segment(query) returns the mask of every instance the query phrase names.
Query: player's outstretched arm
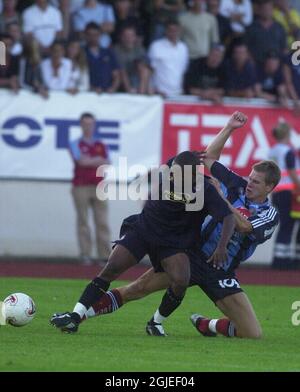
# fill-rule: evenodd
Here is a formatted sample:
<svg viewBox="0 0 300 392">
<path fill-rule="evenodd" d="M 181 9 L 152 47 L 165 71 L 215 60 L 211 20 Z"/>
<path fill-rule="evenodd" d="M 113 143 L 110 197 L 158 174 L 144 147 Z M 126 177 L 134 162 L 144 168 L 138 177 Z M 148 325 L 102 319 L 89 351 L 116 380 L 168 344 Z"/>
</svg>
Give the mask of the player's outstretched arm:
<svg viewBox="0 0 300 392">
<path fill-rule="evenodd" d="M 234 130 L 243 127 L 246 123 L 248 119 L 246 115 L 240 112 L 236 111 L 232 115 L 226 125 L 218 134 L 208 146 L 205 155 L 203 156 L 203 160 L 206 167 L 210 170 L 211 167 L 216 160 L 219 160 L 222 151 L 227 141 L 231 135 Z"/>
</svg>

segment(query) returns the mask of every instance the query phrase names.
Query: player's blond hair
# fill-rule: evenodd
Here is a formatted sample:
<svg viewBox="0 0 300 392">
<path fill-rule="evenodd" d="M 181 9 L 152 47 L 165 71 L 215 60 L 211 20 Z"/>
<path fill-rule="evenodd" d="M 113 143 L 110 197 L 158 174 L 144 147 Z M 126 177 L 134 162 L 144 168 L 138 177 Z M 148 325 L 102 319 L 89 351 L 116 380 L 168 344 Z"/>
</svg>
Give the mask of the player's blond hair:
<svg viewBox="0 0 300 392">
<path fill-rule="evenodd" d="M 278 166 L 274 161 L 268 160 L 264 160 L 253 165 L 252 169 L 256 171 L 256 172 L 265 173 L 265 182 L 267 185 L 271 185 L 275 188 L 279 182 L 281 178 L 281 174 L 280 170 Z"/>
</svg>

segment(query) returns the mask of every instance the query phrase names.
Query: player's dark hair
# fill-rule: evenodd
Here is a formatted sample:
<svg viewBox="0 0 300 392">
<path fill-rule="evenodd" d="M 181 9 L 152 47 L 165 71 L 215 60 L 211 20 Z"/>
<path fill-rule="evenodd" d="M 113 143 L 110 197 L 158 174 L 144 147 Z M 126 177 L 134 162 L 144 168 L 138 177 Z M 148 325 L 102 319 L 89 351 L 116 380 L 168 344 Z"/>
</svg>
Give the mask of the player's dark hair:
<svg viewBox="0 0 300 392">
<path fill-rule="evenodd" d="M 200 165 L 200 159 L 196 153 L 194 152 L 188 151 L 184 151 L 176 156 L 174 160 L 174 163 L 182 167 L 183 167 L 186 165 L 191 165 L 193 166 Z"/>
<path fill-rule="evenodd" d="M 174 164 L 180 166 L 182 173 L 182 179 L 184 179 L 185 173 L 185 167 L 191 167 L 191 173 L 192 177 L 191 177 L 193 184 L 195 184 L 197 172 L 197 166 L 200 165 L 200 159 L 197 153 L 189 151 L 184 151 L 176 156 L 174 159 Z"/>
<path fill-rule="evenodd" d="M 265 181 L 267 185 L 271 185 L 274 187 L 278 184 L 281 178 L 281 174 L 280 170 L 278 166 L 275 162 L 268 160 L 264 160 L 253 165 L 253 170 L 260 173 L 265 173 Z"/>
</svg>

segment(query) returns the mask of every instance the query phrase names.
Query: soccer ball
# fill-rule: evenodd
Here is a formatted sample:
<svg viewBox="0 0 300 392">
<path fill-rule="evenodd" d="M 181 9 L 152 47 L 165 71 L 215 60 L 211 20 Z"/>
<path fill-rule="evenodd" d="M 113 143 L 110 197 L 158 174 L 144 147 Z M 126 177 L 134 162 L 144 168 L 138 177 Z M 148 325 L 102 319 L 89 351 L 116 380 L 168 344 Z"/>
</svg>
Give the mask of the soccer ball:
<svg viewBox="0 0 300 392">
<path fill-rule="evenodd" d="M 32 299 L 27 295 L 23 293 L 14 293 L 5 298 L 3 302 L 4 306 L 3 309 L 3 313 L 6 323 L 16 327 L 20 327 L 25 325 L 29 323 L 33 318 L 36 312 L 36 308 L 34 303 Z"/>
</svg>

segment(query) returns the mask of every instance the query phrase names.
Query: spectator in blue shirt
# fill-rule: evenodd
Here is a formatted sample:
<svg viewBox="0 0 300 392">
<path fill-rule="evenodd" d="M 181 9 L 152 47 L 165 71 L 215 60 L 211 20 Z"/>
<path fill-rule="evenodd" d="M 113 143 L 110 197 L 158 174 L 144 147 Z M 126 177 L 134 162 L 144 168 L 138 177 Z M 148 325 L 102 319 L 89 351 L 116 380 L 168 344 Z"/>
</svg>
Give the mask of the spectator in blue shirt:
<svg viewBox="0 0 300 392">
<path fill-rule="evenodd" d="M 91 90 L 100 93 L 104 92 L 109 93 L 113 93 L 117 91 L 120 85 L 120 68 L 113 50 L 109 48 L 103 48 L 99 46 L 99 39 L 101 34 L 99 26 L 93 22 L 88 24 L 85 30 L 86 46 L 86 53 L 88 65 L 90 81 L 90 86 Z"/>
<path fill-rule="evenodd" d="M 257 68 L 257 82 L 255 86 L 255 91 L 257 97 L 265 99 L 272 103 L 279 102 L 283 106 L 288 107 L 287 91 L 286 86 L 284 82 L 281 64 L 281 60 L 279 56 L 276 52 L 270 52 L 263 65 L 264 66 L 258 65 Z"/>
<path fill-rule="evenodd" d="M 227 94 L 232 97 L 253 98 L 254 96 L 254 88 L 256 81 L 256 74 L 255 67 L 252 61 L 251 61 L 247 47 L 241 40 L 234 45 L 231 57 L 225 66 L 225 87 Z"/>
</svg>

